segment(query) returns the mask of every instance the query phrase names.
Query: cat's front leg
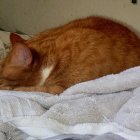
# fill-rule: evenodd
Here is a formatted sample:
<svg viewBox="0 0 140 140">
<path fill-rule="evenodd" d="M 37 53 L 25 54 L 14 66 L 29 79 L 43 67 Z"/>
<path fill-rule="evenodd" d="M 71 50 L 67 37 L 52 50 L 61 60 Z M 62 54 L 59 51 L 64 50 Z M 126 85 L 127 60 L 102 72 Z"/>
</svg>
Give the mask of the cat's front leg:
<svg viewBox="0 0 140 140">
<path fill-rule="evenodd" d="M 12 90 L 13 88 L 9 86 L 4 86 L 0 85 L 0 90 Z"/>
<path fill-rule="evenodd" d="M 54 94 L 59 94 L 63 92 L 65 90 L 60 86 L 52 86 L 48 87 L 40 86 L 33 86 L 29 87 L 18 87 L 13 89 L 16 91 L 33 91 L 44 92 Z"/>
<path fill-rule="evenodd" d="M 30 91 L 28 92 L 32 91 L 36 91 L 45 92 L 45 91 L 44 87 L 39 87 L 32 86 L 28 87 L 17 87 L 12 90 L 19 91 Z"/>
</svg>

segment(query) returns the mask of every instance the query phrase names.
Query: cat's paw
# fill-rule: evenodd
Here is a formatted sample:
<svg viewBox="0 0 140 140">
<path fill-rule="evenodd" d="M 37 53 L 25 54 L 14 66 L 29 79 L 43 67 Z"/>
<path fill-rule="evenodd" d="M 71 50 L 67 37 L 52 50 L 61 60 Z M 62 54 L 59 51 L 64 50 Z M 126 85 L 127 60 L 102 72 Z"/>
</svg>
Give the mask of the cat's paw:
<svg viewBox="0 0 140 140">
<path fill-rule="evenodd" d="M 62 93 L 64 90 L 64 88 L 60 86 L 54 85 L 55 86 L 50 86 L 46 91 L 47 93 L 47 91 L 52 94 L 58 94 L 58 95 Z"/>
<path fill-rule="evenodd" d="M 0 85 L 0 90 L 12 90 L 13 88 L 9 86 L 4 86 Z"/>
<path fill-rule="evenodd" d="M 17 87 L 12 90 L 16 91 L 30 91 L 32 90 L 28 87 Z"/>
</svg>

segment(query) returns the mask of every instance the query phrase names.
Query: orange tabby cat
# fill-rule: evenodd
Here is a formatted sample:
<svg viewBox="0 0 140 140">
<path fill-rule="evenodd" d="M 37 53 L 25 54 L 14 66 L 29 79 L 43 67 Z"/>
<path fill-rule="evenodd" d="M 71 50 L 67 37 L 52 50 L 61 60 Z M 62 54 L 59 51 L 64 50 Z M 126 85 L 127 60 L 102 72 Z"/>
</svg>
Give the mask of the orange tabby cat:
<svg viewBox="0 0 140 140">
<path fill-rule="evenodd" d="M 10 35 L 11 45 L 12 48 L 8 55 L 3 62 L 1 66 L 1 70 L 0 74 L 1 80 L 1 84 L 0 89 L 10 89 L 28 91 L 40 91 L 58 94 L 62 92 L 67 88 L 77 83 L 85 81 L 94 79 L 105 75 L 114 73 L 114 74 L 129 68 L 140 65 L 140 39 L 131 31 L 127 28 L 113 21 L 99 17 L 88 17 L 90 18 L 81 19 L 71 22 L 63 26 L 47 31 L 41 33 L 28 40 L 24 40 L 19 36 L 13 33 Z"/>
</svg>

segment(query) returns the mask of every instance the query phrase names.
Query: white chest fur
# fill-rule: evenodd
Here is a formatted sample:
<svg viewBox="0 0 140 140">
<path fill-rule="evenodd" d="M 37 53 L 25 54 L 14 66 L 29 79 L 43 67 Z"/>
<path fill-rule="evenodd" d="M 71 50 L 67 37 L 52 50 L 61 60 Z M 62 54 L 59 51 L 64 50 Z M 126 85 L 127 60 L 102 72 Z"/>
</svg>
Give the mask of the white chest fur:
<svg viewBox="0 0 140 140">
<path fill-rule="evenodd" d="M 45 82 L 47 78 L 48 78 L 50 74 L 53 69 L 53 66 L 49 66 L 51 67 L 47 67 L 42 70 L 41 76 L 41 80 L 39 84 L 41 87 Z"/>
</svg>

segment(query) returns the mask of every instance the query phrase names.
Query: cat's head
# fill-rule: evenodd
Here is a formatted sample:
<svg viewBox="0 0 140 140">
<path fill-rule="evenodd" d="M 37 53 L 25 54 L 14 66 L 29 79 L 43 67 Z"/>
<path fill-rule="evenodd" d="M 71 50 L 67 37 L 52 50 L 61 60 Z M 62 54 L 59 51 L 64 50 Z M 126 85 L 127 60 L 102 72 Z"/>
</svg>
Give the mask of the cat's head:
<svg viewBox="0 0 140 140">
<path fill-rule="evenodd" d="M 13 33 L 11 33 L 10 36 L 11 46 L 11 50 L 7 56 L 1 64 L 0 76 L 1 82 L 4 86 L 9 86 L 13 87 L 18 86 L 28 86 L 35 85 L 37 81 L 38 75 L 38 64 L 37 64 L 39 60 L 37 54 L 27 46 L 26 41 L 18 35 Z"/>
</svg>

